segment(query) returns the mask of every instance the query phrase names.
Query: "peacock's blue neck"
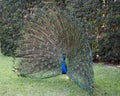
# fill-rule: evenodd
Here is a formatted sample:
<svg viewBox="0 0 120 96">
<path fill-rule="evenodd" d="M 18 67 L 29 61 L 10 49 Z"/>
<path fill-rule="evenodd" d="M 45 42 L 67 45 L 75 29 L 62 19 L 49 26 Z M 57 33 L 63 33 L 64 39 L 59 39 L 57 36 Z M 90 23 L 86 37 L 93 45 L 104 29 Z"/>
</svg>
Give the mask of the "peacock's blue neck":
<svg viewBox="0 0 120 96">
<path fill-rule="evenodd" d="M 63 61 L 65 61 L 66 58 L 64 53 L 62 56 Z"/>
<path fill-rule="evenodd" d="M 66 65 L 66 59 L 65 55 L 62 55 L 62 64 Z"/>
</svg>

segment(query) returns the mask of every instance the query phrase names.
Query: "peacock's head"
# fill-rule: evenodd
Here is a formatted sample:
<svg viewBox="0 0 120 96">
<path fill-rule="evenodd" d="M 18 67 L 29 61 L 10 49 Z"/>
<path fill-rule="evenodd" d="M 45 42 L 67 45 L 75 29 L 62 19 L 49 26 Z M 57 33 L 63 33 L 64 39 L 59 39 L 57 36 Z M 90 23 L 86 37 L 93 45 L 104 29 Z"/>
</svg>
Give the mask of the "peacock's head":
<svg viewBox="0 0 120 96">
<path fill-rule="evenodd" d="M 64 54 L 62 54 L 62 59 L 65 60 L 66 59 L 66 55 Z"/>
</svg>

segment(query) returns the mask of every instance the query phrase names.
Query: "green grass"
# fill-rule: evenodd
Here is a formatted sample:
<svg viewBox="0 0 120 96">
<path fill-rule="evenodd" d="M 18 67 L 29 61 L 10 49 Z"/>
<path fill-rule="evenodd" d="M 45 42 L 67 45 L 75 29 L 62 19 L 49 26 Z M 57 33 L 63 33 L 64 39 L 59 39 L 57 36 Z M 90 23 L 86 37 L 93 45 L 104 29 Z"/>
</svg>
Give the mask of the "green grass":
<svg viewBox="0 0 120 96">
<path fill-rule="evenodd" d="M 104 65 L 98 65 L 94 67 L 95 77 L 95 85 L 94 92 L 95 96 L 120 96 L 120 69 L 118 69 L 102 66 Z"/>
<path fill-rule="evenodd" d="M 61 75 L 51 78 L 38 80 L 27 78 L 23 78 L 16 76 L 16 74 L 12 71 L 13 61 L 12 63 L 12 58 L 8 57 L 6 57 L 0 54 L 0 96 L 88 96 L 86 91 L 83 90 L 78 87 L 74 82 L 70 80 L 66 80 L 66 76 L 65 75 Z M 120 96 L 120 69 L 109 68 L 105 67 L 102 65 L 96 65 L 94 66 L 95 74 L 95 81 L 94 96 Z"/>
</svg>

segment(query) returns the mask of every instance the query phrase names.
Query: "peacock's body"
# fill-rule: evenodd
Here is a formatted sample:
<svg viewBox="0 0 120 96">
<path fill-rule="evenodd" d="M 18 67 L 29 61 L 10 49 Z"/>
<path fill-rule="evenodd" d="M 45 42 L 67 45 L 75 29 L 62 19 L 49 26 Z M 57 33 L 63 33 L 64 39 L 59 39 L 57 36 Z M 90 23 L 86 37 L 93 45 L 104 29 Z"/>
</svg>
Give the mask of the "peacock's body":
<svg viewBox="0 0 120 96">
<path fill-rule="evenodd" d="M 16 51 L 16 56 L 20 58 L 20 61 L 17 66 L 17 72 L 22 76 L 26 76 L 36 78 L 44 78 L 53 76 L 58 75 L 62 73 L 67 74 L 72 79 L 81 87 L 89 91 L 91 91 L 93 86 L 93 72 L 91 56 L 90 48 L 86 39 L 86 33 L 82 32 L 80 28 L 76 26 L 75 22 L 70 19 L 69 16 L 59 12 L 56 8 L 50 7 L 52 8 L 43 7 L 42 9 L 37 6 L 36 6 L 32 9 L 33 13 L 25 16 L 24 21 L 24 28 L 21 32 L 22 36 L 20 40 L 18 45 L 19 45 L 18 49 Z M 62 57 L 64 53 L 65 55 L 66 56 Z"/>
</svg>

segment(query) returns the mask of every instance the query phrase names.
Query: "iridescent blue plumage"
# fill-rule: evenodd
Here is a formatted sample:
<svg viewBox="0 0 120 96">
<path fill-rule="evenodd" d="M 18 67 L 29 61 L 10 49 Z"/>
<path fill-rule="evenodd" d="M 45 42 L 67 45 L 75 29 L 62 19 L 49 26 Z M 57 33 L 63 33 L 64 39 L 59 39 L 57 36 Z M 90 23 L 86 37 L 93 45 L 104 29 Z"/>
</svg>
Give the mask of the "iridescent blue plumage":
<svg viewBox="0 0 120 96">
<path fill-rule="evenodd" d="M 66 60 L 65 55 L 62 55 L 62 58 L 63 60 L 61 64 L 62 64 L 62 69 L 61 67 L 62 73 L 62 74 L 66 74 L 67 72 Z"/>
</svg>

